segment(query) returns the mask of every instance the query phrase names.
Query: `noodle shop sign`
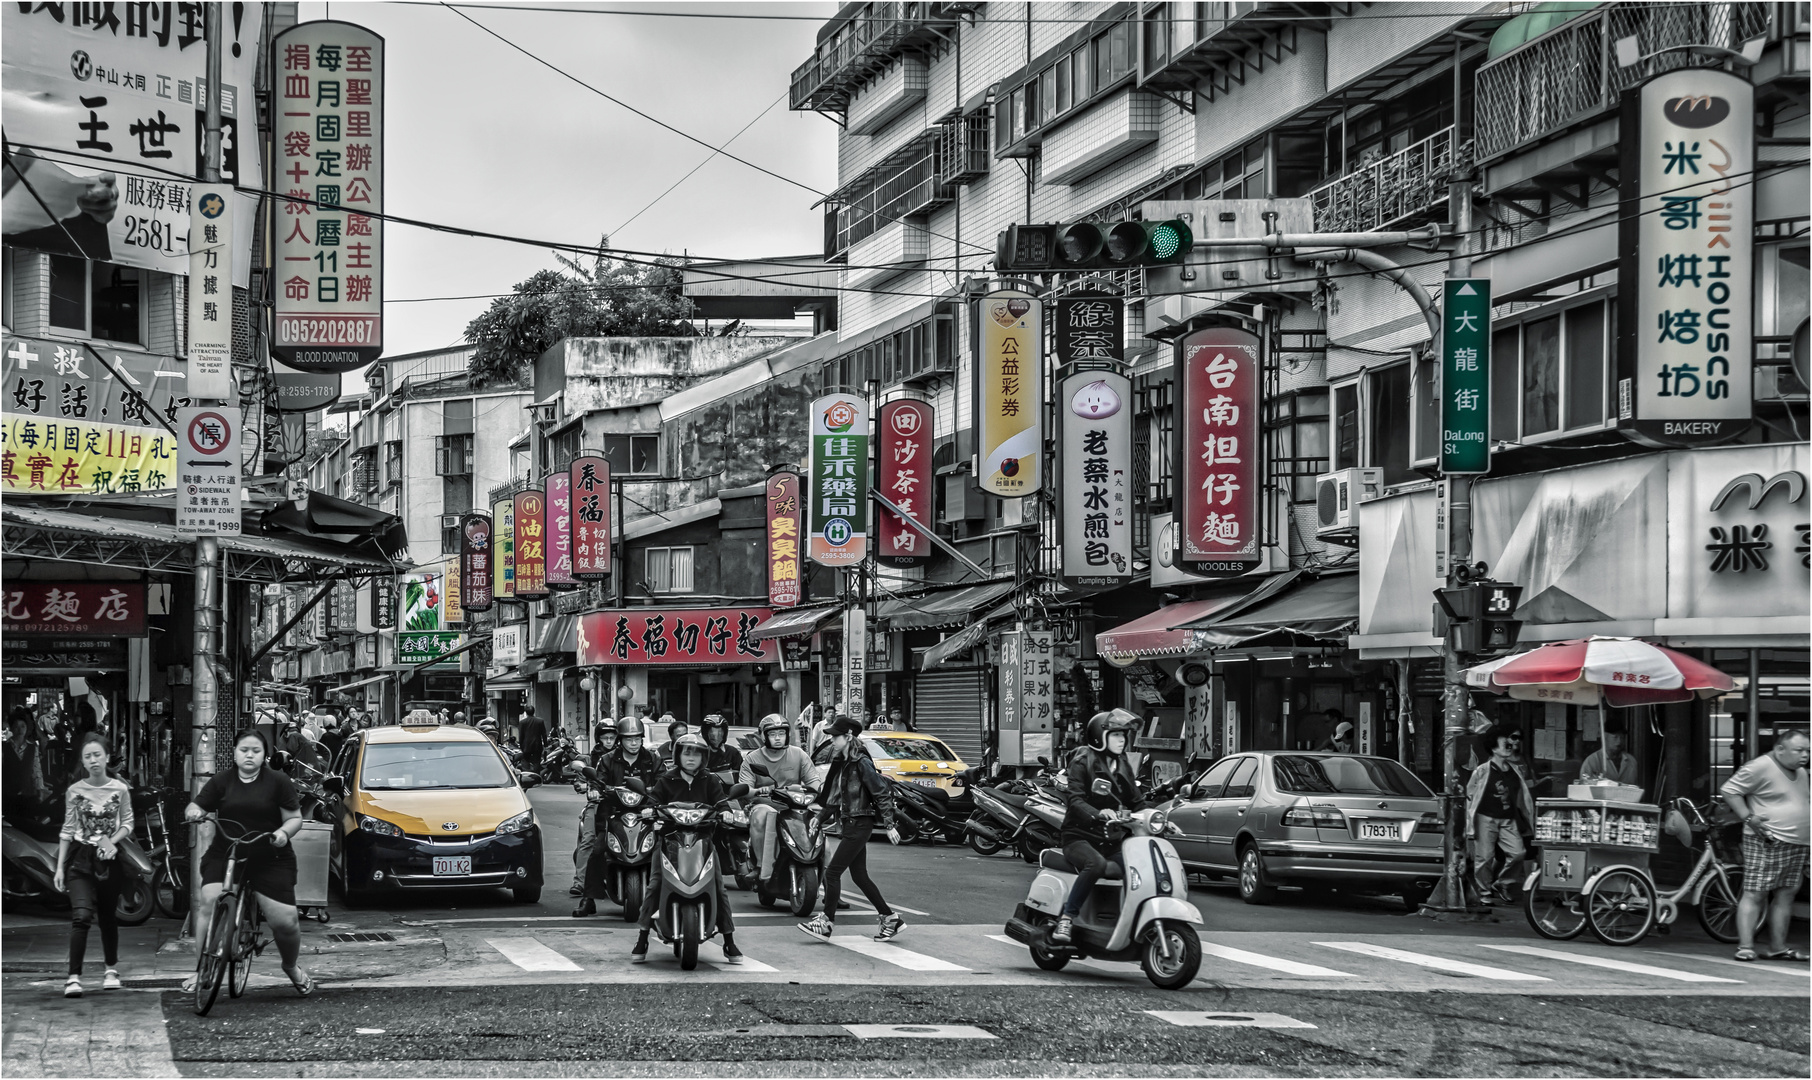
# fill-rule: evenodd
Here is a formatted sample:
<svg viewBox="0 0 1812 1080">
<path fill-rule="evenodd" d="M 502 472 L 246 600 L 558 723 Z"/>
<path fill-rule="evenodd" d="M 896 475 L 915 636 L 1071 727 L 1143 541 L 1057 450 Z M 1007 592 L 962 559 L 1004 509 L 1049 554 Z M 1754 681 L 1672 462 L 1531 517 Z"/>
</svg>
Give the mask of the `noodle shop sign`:
<svg viewBox="0 0 1812 1080">
<path fill-rule="evenodd" d="M 766 607 L 697 608 L 640 608 L 589 612 L 580 617 L 578 644 L 579 666 L 772 663 L 779 658 L 774 640 L 755 640 L 753 633 L 773 616 L 772 609 Z"/>
<path fill-rule="evenodd" d="M 146 587 L 141 583 L 32 582 L 9 582 L 4 586 L 3 634 L 27 636 L 64 635 L 104 637 L 143 636 L 146 632 Z"/>
</svg>

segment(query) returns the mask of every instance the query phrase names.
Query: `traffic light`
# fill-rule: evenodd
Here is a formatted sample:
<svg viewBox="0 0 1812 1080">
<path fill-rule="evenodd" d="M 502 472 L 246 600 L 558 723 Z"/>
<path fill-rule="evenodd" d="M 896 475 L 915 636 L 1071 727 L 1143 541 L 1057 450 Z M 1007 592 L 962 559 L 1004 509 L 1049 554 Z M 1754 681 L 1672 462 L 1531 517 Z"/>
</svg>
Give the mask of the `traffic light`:
<svg viewBox="0 0 1812 1080">
<path fill-rule="evenodd" d="M 1126 221 L 1102 223 L 1090 222 L 1032 225 L 1010 225 L 998 238 L 996 268 L 1003 272 L 1075 272 L 1180 264 L 1192 248 L 1195 240 L 1188 224 L 1178 218 L 1156 222 Z"/>
<path fill-rule="evenodd" d="M 1435 590 L 1434 627 L 1436 635 L 1450 642 L 1457 653 L 1473 653 L 1514 648 L 1520 636 L 1521 620 L 1514 617 L 1523 590 L 1521 586 L 1492 581 L 1475 581 L 1460 586 Z"/>
</svg>

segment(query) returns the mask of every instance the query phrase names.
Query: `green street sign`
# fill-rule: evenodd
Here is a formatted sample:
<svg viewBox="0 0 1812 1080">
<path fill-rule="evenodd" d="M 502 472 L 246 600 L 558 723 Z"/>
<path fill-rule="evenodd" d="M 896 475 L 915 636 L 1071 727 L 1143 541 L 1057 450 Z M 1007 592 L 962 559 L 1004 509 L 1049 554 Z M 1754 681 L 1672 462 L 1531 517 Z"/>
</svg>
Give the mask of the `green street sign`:
<svg viewBox="0 0 1812 1080">
<path fill-rule="evenodd" d="M 1490 447 L 1488 436 L 1490 409 L 1490 279 L 1447 279 L 1443 286 L 1443 331 L 1440 343 L 1441 471 L 1445 475 L 1489 473 Z"/>
</svg>

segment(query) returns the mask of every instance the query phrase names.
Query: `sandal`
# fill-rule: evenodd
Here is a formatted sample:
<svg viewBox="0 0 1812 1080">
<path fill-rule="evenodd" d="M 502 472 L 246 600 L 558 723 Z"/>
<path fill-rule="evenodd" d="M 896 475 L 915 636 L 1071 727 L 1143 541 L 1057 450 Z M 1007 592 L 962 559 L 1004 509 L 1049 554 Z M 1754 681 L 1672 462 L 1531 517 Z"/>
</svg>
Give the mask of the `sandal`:
<svg viewBox="0 0 1812 1080">
<path fill-rule="evenodd" d="M 180 992 L 192 994 L 196 991 L 197 983 L 197 976 L 194 974 L 189 974 L 183 981 L 180 987 Z"/>
<path fill-rule="evenodd" d="M 1737 949 L 1734 955 L 1734 960 L 1745 962 L 1752 962 L 1758 959 L 1758 955 L 1754 949 L 1745 947 Z"/>
<path fill-rule="evenodd" d="M 1782 960 L 1790 962 L 1806 962 L 1812 959 L 1806 952 L 1789 948 L 1782 951 L 1760 955 L 1760 959 L 1767 960 Z"/>
<path fill-rule="evenodd" d="M 303 981 L 297 982 L 293 974 L 286 970 L 285 974 L 290 976 L 292 983 L 298 991 L 299 996 L 306 998 L 314 993 L 316 986 L 311 974 L 304 972 Z"/>
</svg>

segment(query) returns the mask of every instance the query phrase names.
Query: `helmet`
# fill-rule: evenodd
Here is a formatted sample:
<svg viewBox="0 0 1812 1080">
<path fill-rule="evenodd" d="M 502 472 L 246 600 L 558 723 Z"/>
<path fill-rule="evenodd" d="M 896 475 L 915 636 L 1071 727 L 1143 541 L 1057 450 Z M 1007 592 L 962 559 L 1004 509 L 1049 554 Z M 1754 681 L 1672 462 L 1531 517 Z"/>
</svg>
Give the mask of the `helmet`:
<svg viewBox="0 0 1812 1080">
<path fill-rule="evenodd" d="M 645 733 L 644 727 L 640 719 L 633 717 L 623 717 L 616 722 L 616 733 L 619 739 L 634 738 L 645 738 Z"/>
<path fill-rule="evenodd" d="M 680 753 L 687 748 L 696 749 L 708 760 L 710 753 L 710 746 L 701 735 L 694 733 L 688 733 L 678 737 L 675 741 L 673 749 L 675 766 L 680 765 Z"/>
<path fill-rule="evenodd" d="M 1107 737 L 1110 732 L 1117 731 L 1127 733 L 1129 738 L 1138 725 L 1137 717 L 1123 709 L 1117 708 L 1111 711 L 1096 713 L 1089 721 L 1086 727 L 1086 738 L 1089 746 L 1098 751 L 1105 751 L 1107 747 Z"/>
<path fill-rule="evenodd" d="M 763 746 L 771 746 L 769 739 L 770 732 L 777 731 L 781 732 L 784 740 L 790 738 L 790 726 L 780 714 L 770 712 L 759 721 L 758 728 L 759 739 Z"/>
<path fill-rule="evenodd" d="M 607 731 L 613 735 L 616 733 L 616 722 L 614 718 L 608 717 L 602 717 L 595 723 L 594 728 L 597 733 L 601 735 Z"/>
<path fill-rule="evenodd" d="M 477 724 L 477 729 L 481 732 L 488 734 L 495 734 L 498 730 L 498 726 L 494 720 L 486 719 Z"/>
<path fill-rule="evenodd" d="M 707 744 L 714 746 L 722 746 L 727 739 L 728 731 L 728 721 L 720 714 L 713 713 L 705 716 L 701 722 L 702 734 Z"/>
</svg>

